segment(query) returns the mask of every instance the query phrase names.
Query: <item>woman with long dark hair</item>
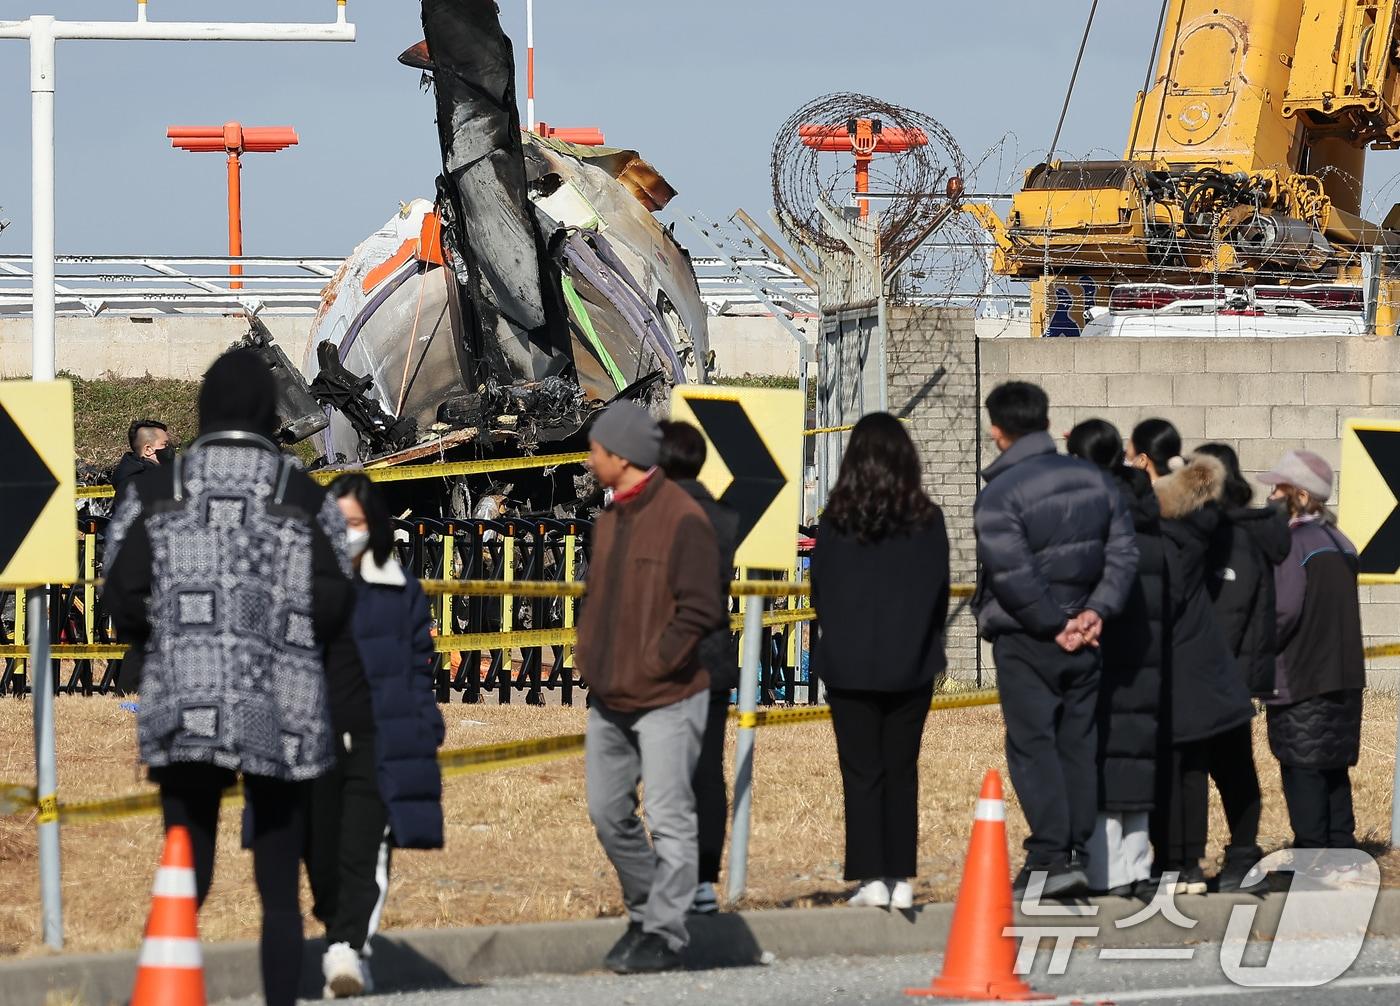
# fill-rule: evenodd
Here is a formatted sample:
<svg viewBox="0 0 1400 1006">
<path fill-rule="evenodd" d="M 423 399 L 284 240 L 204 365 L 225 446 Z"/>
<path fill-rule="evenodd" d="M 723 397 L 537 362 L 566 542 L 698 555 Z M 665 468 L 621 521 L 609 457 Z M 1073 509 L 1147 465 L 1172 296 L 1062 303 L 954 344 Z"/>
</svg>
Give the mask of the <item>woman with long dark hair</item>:
<svg viewBox="0 0 1400 1006">
<path fill-rule="evenodd" d="M 1276 614 L 1274 567 L 1289 555 L 1290 541 L 1286 510 L 1280 504 L 1252 507 L 1254 492 L 1244 477 L 1235 451 L 1224 443 L 1206 443 L 1196 452 L 1216 458 L 1225 468 L 1221 518 L 1207 553 L 1207 586 L 1219 622 L 1247 688 L 1255 698 L 1268 699 L 1275 694 Z M 1231 836 L 1215 886 L 1221 893 L 1238 891 L 1248 873 L 1263 855 L 1257 841 L 1263 802 L 1253 755 L 1253 723 L 1247 722 L 1211 739 L 1208 757 L 1209 774 L 1218 788 Z"/>
<path fill-rule="evenodd" d="M 943 513 L 923 491 L 919 456 L 902 423 L 887 413 L 868 414 L 855 426 L 820 524 L 811 565 L 812 600 L 818 619 L 812 667 L 817 678 L 826 683 L 844 788 L 847 879 L 861 882 L 850 904 L 905 909 L 913 906 L 910 879 L 917 871 L 918 761 L 924 725 L 936 681 L 945 670 L 944 633 L 949 597 L 949 548 Z"/>
<path fill-rule="evenodd" d="M 1114 426 L 1099 418 L 1078 423 L 1067 437 L 1067 453 L 1092 462 L 1112 477 L 1133 520 L 1139 555 L 1137 575 L 1122 613 L 1105 622 L 1101 639 L 1102 667 L 1097 708 L 1099 813 L 1088 850 L 1087 874 L 1093 892 L 1150 899 L 1152 856 L 1148 818 L 1156 803 L 1156 772 L 1160 748 L 1159 719 L 1170 631 L 1167 562 L 1158 503 L 1149 478 L 1141 469 L 1126 467 L 1123 440 Z"/>
<path fill-rule="evenodd" d="M 1250 722 L 1255 709 L 1217 619 L 1207 588 L 1207 552 L 1220 520 L 1226 469 L 1209 455 L 1193 455 L 1189 462 L 1181 456 L 1181 438 L 1175 427 L 1164 419 L 1147 419 L 1134 428 L 1126 455 L 1128 462 L 1148 474 L 1160 506 L 1170 588 L 1171 616 L 1169 680 L 1170 731 L 1164 731 L 1165 748 L 1158 766 L 1158 797 L 1152 823 L 1157 872 L 1177 874 L 1176 893 L 1203 894 L 1208 890 L 1202 867 L 1208 832 L 1209 784 L 1209 753 L 1212 740 Z"/>
<path fill-rule="evenodd" d="M 341 476 L 329 487 L 345 518 L 348 550 L 355 568 L 355 607 L 343 634 L 329 645 L 326 658 L 329 709 L 336 740 L 336 763 L 329 773 L 312 783 L 306 860 L 316 916 L 325 924 L 327 949 L 323 958 L 326 997 L 355 996 L 372 989 L 368 964 L 369 941 L 378 927 L 387 893 L 391 848 L 439 848 L 444 844 L 440 770 L 435 755 L 444 738 L 444 724 L 433 692 L 431 623 L 428 604 L 418 582 L 401 567 L 395 555 L 391 519 L 379 492 L 366 476 L 356 473 Z"/>
</svg>

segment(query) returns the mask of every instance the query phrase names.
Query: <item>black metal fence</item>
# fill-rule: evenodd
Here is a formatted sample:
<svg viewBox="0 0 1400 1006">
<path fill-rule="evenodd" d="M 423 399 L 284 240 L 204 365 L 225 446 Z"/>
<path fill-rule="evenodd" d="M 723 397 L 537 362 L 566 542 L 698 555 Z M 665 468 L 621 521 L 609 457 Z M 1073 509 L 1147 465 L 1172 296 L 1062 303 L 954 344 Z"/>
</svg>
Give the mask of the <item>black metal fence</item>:
<svg viewBox="0 0 1400 1006">
<path fill-rule="evenodd" d="M 593 525 L 586 520 L 522 519 L 440 521 L 421 518 L 395 521 L 396 547 L 408 573 L 424 580 L 519 582 L 572 582 L 586 578 Z M 438 702 L 513 702 L 518 696 L 527 704 L 573 704 L 587 685 L 578 677 L 571 645 L 566 641 L 524 646 L 498 641 L 496 647 L 438 653 L 434 673 Z M 430 597 L 437 635 L 450 637 L 551 630 L 562 636 L 577 623 L 579 598 L 443 594 Z M 76 527 L 81 583 L 49 588 L 49 642 L 54 646 L 109 647 L 122 645 L 101 606 L 100 581 L 107 518 L 83 516 Z M 759 701 L 765 705 L 819 702 L 818 687 L 804 668 L 801 623 L 766 627 L 763 638 Z M 60 693 L 86 696 L 120 694 L 120 661 L 111 650 L 90 656 L 60 656 L 53 661 L 55 689 Z M 24 591 L 0 591 L 0 647 L 14 648 L 25 643 Z M 0 696 L 28 695 L 30 684 L 26 657 L 11 651 L 0 660 Z"/>
</svg>

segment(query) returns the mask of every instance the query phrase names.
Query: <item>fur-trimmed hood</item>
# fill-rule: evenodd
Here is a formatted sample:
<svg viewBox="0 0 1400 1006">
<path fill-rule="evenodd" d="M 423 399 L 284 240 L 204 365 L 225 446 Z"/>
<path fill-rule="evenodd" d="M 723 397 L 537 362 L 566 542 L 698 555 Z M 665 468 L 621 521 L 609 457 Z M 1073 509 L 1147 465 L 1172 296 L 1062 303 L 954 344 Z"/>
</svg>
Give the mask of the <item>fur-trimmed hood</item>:
<svg viewBox="0 0 1400 1006">
<path fill-rule="evenodd" d="M 1153 487 L 1159 502 L 1163 519 L 1181 519 L 1201 509 L 1208 503 L 1222 501 L 1226 475 L 1224 465 L 1214 457 L 1194 453 L 1184 467 L 1158 480 Z"/>
</svg>

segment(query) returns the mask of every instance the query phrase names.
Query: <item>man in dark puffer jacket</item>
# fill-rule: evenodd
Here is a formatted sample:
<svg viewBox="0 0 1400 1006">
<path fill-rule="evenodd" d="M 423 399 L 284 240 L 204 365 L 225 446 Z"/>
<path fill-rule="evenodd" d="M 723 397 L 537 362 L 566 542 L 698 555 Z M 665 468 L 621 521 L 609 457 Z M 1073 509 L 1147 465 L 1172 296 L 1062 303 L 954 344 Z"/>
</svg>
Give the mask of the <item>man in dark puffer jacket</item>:
<svg viewBox="0 0 1400 1006">
<path fill-rule="evenodd" d="M 1005 721 L 1008 767 L 1032 833 L 1025 843 L 1028 858 L 1015 887 L 1023 893 L 1035 873 L 1045 872 L 1044 896 L 1068 896 L 1088 890 L 1083 856 L 1097 817 L 1096 719 L 1100 666 L 1097 646 L 1103 620 L 1121 612 L 1135 580 L 1138 552 L 1132 519 L 1116 486 L 1093 464 L 1058 454 L 1048 431 L 1048 398 L 1040 387 L 1020 381 L 997 386 L 986 401 L 993 437 L 1003 455 L 982 473 L 988 484 L 977 499 L 974 516 L 981 575 L 974 603 L 981 635 L 992 642 Z"/>
</svg>

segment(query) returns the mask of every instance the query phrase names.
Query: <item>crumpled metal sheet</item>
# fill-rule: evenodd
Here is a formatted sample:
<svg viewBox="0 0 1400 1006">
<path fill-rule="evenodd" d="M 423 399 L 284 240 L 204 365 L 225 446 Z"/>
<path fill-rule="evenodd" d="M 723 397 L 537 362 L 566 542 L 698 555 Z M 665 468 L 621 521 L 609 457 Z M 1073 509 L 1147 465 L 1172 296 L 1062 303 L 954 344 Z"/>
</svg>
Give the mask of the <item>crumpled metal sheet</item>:
<svg viewBox="0 0 1400 1006">
<path fill-rule="evenodd" d="M 500 379 L 538 380 L 565 370 L 572 359 L 562 296 L 550 276 L 544 241 L 528 198 L 515 89 L 513 47 L 501 27 L 493 0 L 423 0 L 421 17 L 432 62 L 440 144 L 443 152 L 445 196 L 452 209 L 447 239 L 464 267 L 465 312 L 476 337 L 475 355 Z"/>
</svg>

